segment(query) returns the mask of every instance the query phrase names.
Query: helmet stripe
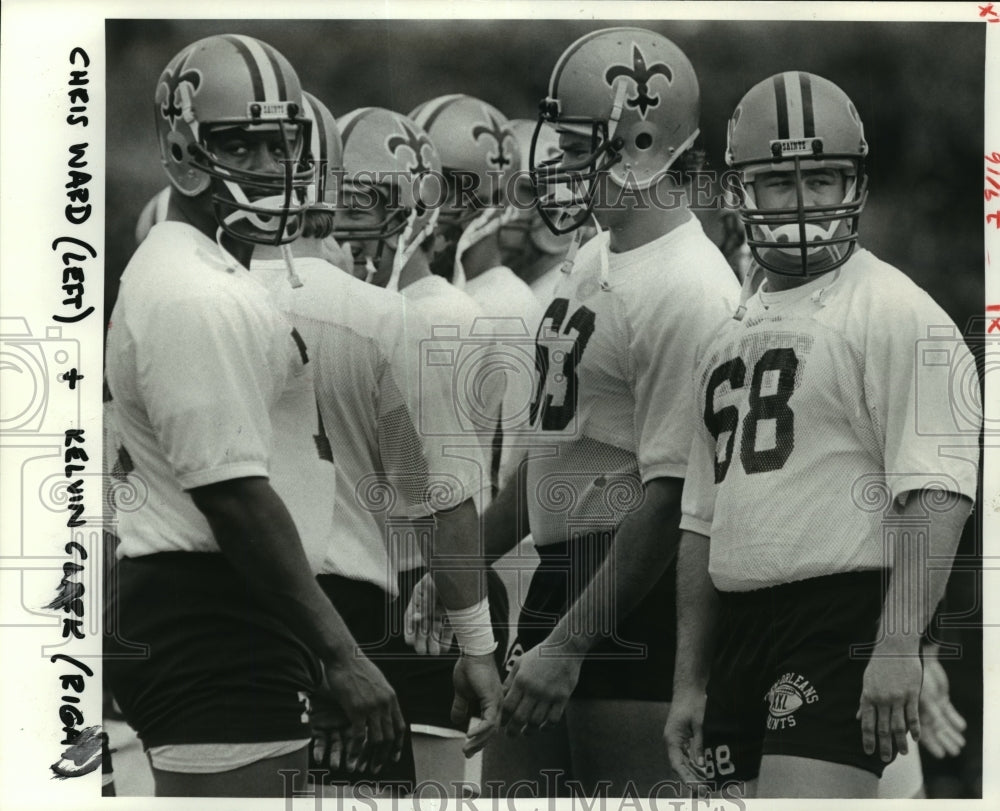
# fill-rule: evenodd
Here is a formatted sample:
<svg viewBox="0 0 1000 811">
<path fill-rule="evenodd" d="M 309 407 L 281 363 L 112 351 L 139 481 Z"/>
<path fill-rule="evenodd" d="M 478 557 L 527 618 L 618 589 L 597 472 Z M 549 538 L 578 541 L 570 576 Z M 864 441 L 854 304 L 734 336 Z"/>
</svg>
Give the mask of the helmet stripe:
<svg viewBox="0 0 1000 811">
<path fill-rule="evenodd" d="M 416 123 L 429 132 L 433 124 L 442 112 L 454 101 L 463 97 L 463 94 L 450 94 L 439 98 L 435 101 L 423 105 L 419 108 L 419 115 L 413 117 Z"/>
<path fill-rule="evenodd" d="M 804 138 L 802 93 L 797 74 L 793 72 L 786 72 L 782 76 L 785 87 L 787 103 L 787 117 L 789 128 L 789 137 L 793 139 L 800 139 Z"/>
<path fill-rule="evenodd" d="M 345 147 L 352 132 L 356 125 L 364 118 L 373 112 L 375 108 L 369 107 L 364 108 L 360 108 L 347 114 L 340 119 L 338 123 L 341 130 L 341 137 Z"/>
<path fill-rule="evenodd" d="M 779 140 L 789 139 L 788 111 L 787 98 L 785 89 L 784 74 L 780 74 L 774 77 L 773 81 L 776 100 L 777 120 L 777 135 Z"/>
<path fill-rule="evenodd" d="M 282 70 L 275 51 L 271 46 L 261 43 L 264 47 L 264 50 L 276 78 L 278 99 L 283 100 L 287 99 L 287 90 L 284 73 Z"/>
<path fill-rule="evenodd" d="M 224 35 L 224 39 L 232 44 L 237 50 L 243 58 L 249 72 L 255 101 L 265 101 L 263 82 L 259 67 L 243 38 L 235 35 Z"/>
<path fill-rule="evenodd" d="M 312 121 L 311 151 L 314 159 L 324 162 L 327 158 L 327 146 L 325 122 L 320 110 L 309 95 L 304 93 L 303 100 L 306 109 L 307 115 Z"/>
<path fill-rule="evenodd" d="M 799 75 L 803 114 L 803 136 L 806 138 L 815 138 L 815 131 L 814 113 L 811 88 L 811 80 L 809 74 L 800 71 Z"/>
</svg>

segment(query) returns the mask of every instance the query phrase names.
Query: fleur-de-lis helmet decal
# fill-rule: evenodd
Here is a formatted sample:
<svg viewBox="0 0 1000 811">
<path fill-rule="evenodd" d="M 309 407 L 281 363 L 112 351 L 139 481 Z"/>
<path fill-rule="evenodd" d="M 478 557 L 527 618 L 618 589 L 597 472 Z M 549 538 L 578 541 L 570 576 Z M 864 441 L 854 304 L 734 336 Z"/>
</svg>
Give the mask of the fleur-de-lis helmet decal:
<svg viewBox="0 0 1000 811">
<path fill-rule="evenodd" d="M 567 48 L 557 62 L 550 77 L 548 96 L 541 101 L 537 132 L 543 123 L 592 137 L 590 156 L 572 163 L 546 161 L 533 151 L 530 168 L 537 187 L 550 190 L 549 196 L 541 201 L 540 212 L 555 234 L 575 230 L 589 218 L 600 176 L 605 175 L 622 187 L 642 190 L 657 182 L 697 138 L 700 101 L 698 81 L 691 63 L 677 45 L 660 34 L 643 28 L 619 27 L 594 31 L 582 37 Z M 557 195 L 559 185 L 569 186 L 573 193 Z"/>
<path fill-rule="evenodd" d="M 650 94 L 649 89 L 650 80 L 657 76 L 662 76 L 669 85 L 672 81 L 672 72 L 669 66 L 660 62 L 647 66 L 646 61 L 637 43 L 633 48 L 633 58 L 632 65 L 614 65 L 605 72 L 605 80 L 609 86 L 613 87 L 615 80 L 621 77 L 626 77 L 634 82 L 636 95 L 626 97 L 626 105 L 633 107 L 638 107 L 641 117 L 645 119 L 648 108 L 660 105 L 660 96 Z"/>
</svg>

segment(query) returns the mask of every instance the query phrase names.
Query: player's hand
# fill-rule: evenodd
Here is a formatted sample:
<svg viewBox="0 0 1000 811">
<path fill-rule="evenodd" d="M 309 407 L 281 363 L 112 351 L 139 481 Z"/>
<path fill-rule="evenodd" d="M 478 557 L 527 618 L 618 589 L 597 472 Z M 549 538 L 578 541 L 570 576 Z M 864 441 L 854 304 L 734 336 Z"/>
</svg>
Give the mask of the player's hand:
<svg viewBox="0 0 1000 811">
<path fill-rule="evenodd" d="M 529 650 L 516 659 L 504 683 L 504 697 L 501 716 L 501 727 L 509 735 L 529 734 L 559 721 L 576 686 L 583 661 L 583 655 L 545 641 Z"/>
<path fill-rule="evenodd" d="M 911 653 L 896 651 L 890 656 L 886 650 L 877 646 L 864 673 L 863 688 L 857 718 L 861 720 L 863 748 L 867 755 L 874 753 L 877 745 L 881 760 L 887 764 L 893 758 L 893 743 L 900 753 L 907 754 L 907 730 L 915 741 L 919 741 L 921 729 L 918 709 L 922 670 L 919 656 L 915 650 Z"/>
<path fill-rule="evenodd" d="M 404 615 L 404 640 L 419 654 L 436 656 L 449 651 L 454 643 L 454 634 L 447 621 L 447 616 L 443 604 L 438 600 L 437 593 L 431 574 L 427 573 L 423 576 L 414 589 Z"/>
<path fill-rule="evenodd" d="M 367 657 L 356 655 L 346 662 L 326 663 L 325 668 L 328 696 L 321 696 L 321 702 L 328 699 L 336 702 L 343 714 L 339 726 L 345 749 L 344 754 L 346 768 L 350 771 L 368 768 L 377 774 L 385 763 L 398 761 L 401 756 L 406 732 L 406 727 L 395 693 L 381 672 Z"/>
<path fill-rule="evenodd" d="M 475 722 L 469 726 L 463 750 L 467 758 L 481 750 L 498 729 L 500 710 L 503 695 L 502 688 L 492 654 L 473 656 L 462 654 L 456 663 L 453 674 L 455 696 L 451 711 L 451 718 L 454 723 L 466 725 L 472 716 L 476 716 Z"/>
<path fill-rule="evenodd" d="M 965 739 L 963 733 L 967 725 L 965 720 L 950 702 L 948 677 L 937 657 L 937 645 L 924 646 L 923 663 L 923 681 L 919 701 L 919 711 L 922 735 L 920 742 L 930 754 L 939 759 L 949 756 L 957 756 L 965 746 Z"/>
<path fill-rule="evenodd" d="M 692 689 L 675 690 L 664 729 L 664 737 L 671 767 L 685 784 L 694 785 L 705 782 L 704 767 L 704 752 L 702 728 L 706 702 L 706 696 L 704 690 Z"/>
<path fill-rule="evenodd" d="M 321 691 L 313 695 L 309 715 L 311 730 L 311 737 L 309 754 L 310 768 L 336 771 L 349 769 L 343 758 L 346 751 L 344 736 L 350 725 L 346 715 L 340 706 L 334 701 L 331 692 Z M 354 771 L 353 765 L 349 770 Z"/>
</svg>

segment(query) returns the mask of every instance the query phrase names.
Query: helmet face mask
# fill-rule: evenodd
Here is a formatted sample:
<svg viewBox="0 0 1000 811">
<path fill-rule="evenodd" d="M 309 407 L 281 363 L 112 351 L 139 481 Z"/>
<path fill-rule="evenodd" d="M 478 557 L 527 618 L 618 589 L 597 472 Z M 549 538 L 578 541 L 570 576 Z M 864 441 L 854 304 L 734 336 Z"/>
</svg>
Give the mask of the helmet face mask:
<svg viewBox="0 0 1000 811">
<path fill-rule="evenodd" d="M 745 227 L 748 246 L 755 261 L 765 269 L 784 276 L 807 277 L 823 275 L 845 264 L 856 247 L 860 215 L 867 199 L 867 181 L 863 161 L 868 149 L 859 115 L 848 97 L 835 84 L 812 74 L 789 72 L 771 77 L 752 88 L 737 107 L 730 122 L 726 157 L 728 165 L 741 171 L 741 181 L 737 186 L 738 210 Z M 786 176 L 795 189 L 794 205 L 762 207 L 757 182 L 775 173 Z M 838 171 L 843 179 L 843 195 L 838 200 L 807 200 L 804 191 L 811 174 Z"/>
<path fill-rule="evenodd" d="M 531 141 L 529 156 L 530 175 L 535 189 L 539 214 L 552 233 L 558 236 L 574 231 L 586 222 L 590 217 L 598 195 L 598 185 L 607 172 L 622 160 L 621 150 L 624 144 L 623 138 L 610 139 L 607 121 L 587 119 L 561 119 L 558 114 L 558 100 L 546 99 L 540 105 L 540 113 Z M 579 158 L 567 160 L 562 152 L 545 160 L 540 160 L 539 138 L 546 128 L 557 128 L 563 130 L 573 127 L 570 132 L 583 134 L 589 129 L 589 153 Z"/>
<path fill-rule="evenodd" d="M 548 227 L 557 235 L 571 231 L 586 223 L 599 198 L 600 184 L 607 180 L 625 189 L 644 190 L 657 183 L 697 138 L 700 96 L 697 78 L 689 60 L 675 44 L 655 32 L 639 28 L 623 27 L 590 32 L 569 46 L 554 66 L 547 97 L 541 102 L 529 165 L 539 199 L 539 209 Z M 544 159 L 533 145 L 544 124 L 561 133 L 572 133 L 590 141 L 589 152 L 579 157 Z"/>
<path fill-rule="evenodd" d="M 210 190 L 215 217 L 221 230 L 239 241 L 281 245 L 295 239 L 301 230 L 307 189 L 313 177 L 313 170 L 304 159 L 311 124 L 303 114 L 302 95 L 297 76 L 285 58 L 267 44 L 243 35 L 218 35 L 199 40 L 175 56 L 161 74 L 155 96 L 156 121 L 161 160 L 174 188 L 183 196 L 196 197 Z M 218 154 L 219 140 L 237 132 L 249 142 L 278 135 L 281 145 L 275 164 L 265 168 Z"/>
<path fill-rule="evenodd" d="M 543 257 L 553 257 L 565 255 L 572 239 L 565 235 L 553 234 L 539 210 L 535 184 L 529 174 L 523 173 L 517 177 L 512 189 L 511 202 L 515 210 L 515 216 L 500 228 L 500 249 L 504 264 L 517 272 Z M 522 166 L 531 166 L 531 148 L 533 143 L 540 163 L 560 159 L 559 135 L 548 125 L 539 126 L 537 120 L 517 119 L 510 122 L 521 150 Z"/>
<path fill-rule="evenodd" d="M 306 184 L 312 181 L 313 170 L 304 164 L 304 133 L 309 127 L 297 125 L 291 134 L 288 125 L 258 129 L 241 127 L 235 133 L 230 126 L 204 127 L 204 144 L 192 145 L 193 162 L 210 177 L 211 199 L 218 223 L 225 232 L 240 240 L 264 244 L 282 244 L 295 239 L 301 231 L 303 216 L 307 202 Z M 275 133 L 280 133 L 280 147 L 274 160 L 281 173 L 249 170 L 226 161 L 214 144 L 234 137 L 252 143 L 259 139 L 274 141 Z"/>
</svg>

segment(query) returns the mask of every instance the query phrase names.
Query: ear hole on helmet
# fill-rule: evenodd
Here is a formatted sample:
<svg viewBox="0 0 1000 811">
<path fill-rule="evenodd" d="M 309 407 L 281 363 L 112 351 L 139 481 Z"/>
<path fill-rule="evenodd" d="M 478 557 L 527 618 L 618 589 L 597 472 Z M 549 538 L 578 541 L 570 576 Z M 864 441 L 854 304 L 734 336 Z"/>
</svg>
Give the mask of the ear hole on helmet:
<svg viewBox="0 0 1000 811">
<path fill-rule="evenodd" d="M 649 149 L 652 145 L 653 140 L 651 135 L 648 133 L 639 133 L 635 139 L 635 146 L 640 149 L 644 150 Z"/>
<path fill-rule="evenodd" d="M 180 145 L 176 143 L 173 143 L 170 148 L 171 155 L 174 160 L 178 162 L 183 162 L 183 151 Z"/>
</svg>

